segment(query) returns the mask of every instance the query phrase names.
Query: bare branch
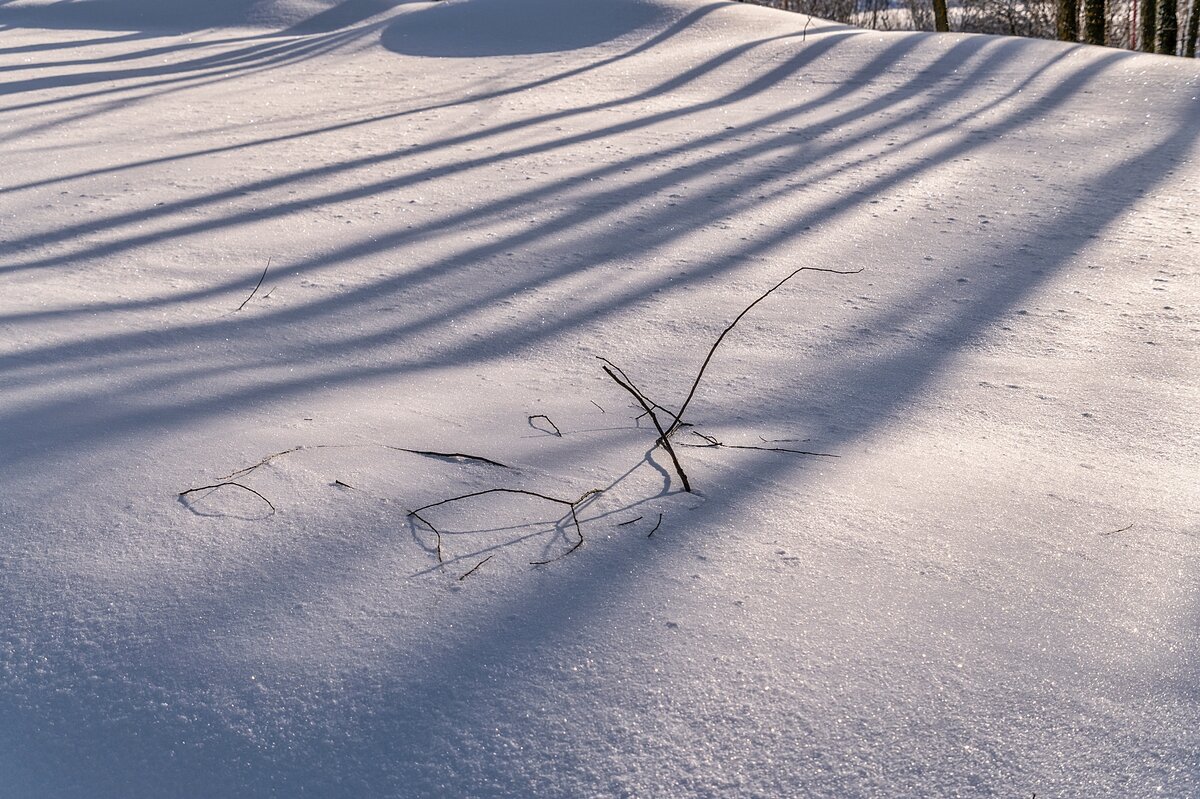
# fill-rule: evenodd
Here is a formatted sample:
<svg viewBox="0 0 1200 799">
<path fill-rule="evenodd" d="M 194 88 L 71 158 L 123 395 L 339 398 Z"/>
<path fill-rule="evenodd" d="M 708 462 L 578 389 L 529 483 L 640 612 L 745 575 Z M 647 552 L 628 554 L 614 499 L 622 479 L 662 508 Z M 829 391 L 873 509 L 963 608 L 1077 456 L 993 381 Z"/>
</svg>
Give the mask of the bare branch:
<svg viewBox="0 0 1200 799">
<path fill-rule="evenodd" d="M 663 514 L 659 513 L 657 522 L 652 530 L 647 534 L 647 538 L 652 537 L 654 533 L 658 530 L 661 524 L 663 518 Z"/>
<path fill-rule="evenodd" d="M 556 436 L 562 438 L 562 433 L 555 423 L 547 416 L 543 414 L 536 414 L 528 416 L 528 422 L 530 426 L 542 432 L 551 433 Z M 533 423 L 535 419 L 543 419 L 549 424 L 553 431 L 539 427 Z"/>
<path fill-rule="evenodd" d="M 456 496 L 425 505 L 409 512 L 409 515 L 420 520 L 438 535 L 438 546 L 439 562 L 441 558 L 440 532 L 424 518 L 419 515 L 422 511 L 450 503 L 496 493 L 506 493 L 530 496 L 554 503 L 567 506 L 570 518 L 578 539 L 568 550 L 557 557 L 548 560 L 531 562 L 531 565 L 544 565 L 562 558 L 578 549 L 585 541 L 575 507 L 593 495 L 601 493 L 601 489 L 591 489 L 573 501 L 561 499 L 525 489 L 503 488 L 493 488 Z"/>
<path fill-rule="evenodd" d="M 687 408 L 694 396 L 704 374 L 717 349 L 727 335 L 747 313 L 796 275 L 803 271 L 817 271 L 845 275 L 861 273 L 862 269 L 850 270 L 841 270 L 819 267 L 800 267 L 782 279 L 747 306 L 722 332 L 713 344 L 704 360 L 686 397 L 675 416 L 675 420 L 668 432 L 673 432 L 678 427 Z"/>
<path fill-rule="evenodd" d="M 661 410 L 671 417 L 673 423 L 679 422 L 676 414 L 658 403 L 650 399 L 637 387 L 632 379 L 617 365 L 603 356 L 594 356 L 609 367 L 627 383 L 627 390 L 632 387 L 635 398 L 646 410 L 634 419 L 640 419 L 650 414 L 652 409 Z"/>
<path fill-rule="evenodd" d="M 720 441 L 714 437 L 694 430 L 691 433 L 706 442 L 702 444 L 691 444 L 679 441 L 678 446 L 702 448 L 725 448 L 780 452 L 810 456 L 836 458 L 841 456 L 835 454 L 780 447 L 773 447 L 750 445 L 728 444 Z"/>
<path fill-rule="evenodd" d="M 271 515 L 276 514 L 276 508 L 271 501 L 259 492 L 241 483 L 232 481 L 222 481 L 214 484 L 188 489 L 179 493 L 178 496 L 183 497 L 196 492 L 228 486 L 239 488 L 257 496 L 269 506 L 271 511 Z"/>
<path fill-rule="evenodd" d="M 436 549 L 436 553 L 439 564 L 444 563 L 442 544 L 442 536 L 440 531 L 431 523 L 420 515 L 418 511 L 409 511 L 408 515 L 426 525 L 435 535 Z"/>
<path fill-rule="evenodd" d="M 237 470 L 222 478 L 220 480 L 229 480 L 247 475 L 257 469 L 268 464 L 276 458 L 304 449 L 303 444 L 295 447 L 271 454 L 265 457 L 258 462 L 250 466 Z"/>
<path fill-rule="evenodd" d="M 495 555 L 490 555 L 479 562 L 468 571 L 459 577 L 457 581 L 463 581 L 486 563 L 492 559 Z"/>
<path fill-rule="evenodd" d="M 676 471 L 682 482 L 685 491 L 691 492 L 690 484 L 671 443 L 657 416 L 646 399 L 636 387 L 622 380 L 607 364 L 603 369 L 611 378 L 630 393 L 639 402 L 649 415 L 660 437 L 655 445 L 661 445 L 666 450 L 672 461 Z"/>
<path fill-rule="evenodd" d="M 420 450 L 388 445 L 381 445 L 388 449 L 427 457 L 440 458 L 455 460 L 470 460 L 505 469 L 511 469 L 512 467 L 500 462 L 485 457 L 455 452 L 444 452 Z"/>
<path fill-rule="evenodd" d="M 271 258 L 269 257 L 263 272 L 254 288 L 250 294 L 233 313 L 241 311 L 255 295 L 261 286 L 265 278 L 271 262 Z"/>
</svg>

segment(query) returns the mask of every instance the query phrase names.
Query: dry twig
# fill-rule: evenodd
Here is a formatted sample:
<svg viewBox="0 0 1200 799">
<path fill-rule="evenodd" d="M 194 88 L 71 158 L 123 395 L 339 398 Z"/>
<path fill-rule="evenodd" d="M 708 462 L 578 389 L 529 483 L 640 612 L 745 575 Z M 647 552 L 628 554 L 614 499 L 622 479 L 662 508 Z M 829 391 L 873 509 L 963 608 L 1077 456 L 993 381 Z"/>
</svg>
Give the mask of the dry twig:
<svg viewBox="0 0 1200 799">
<path fill-rule="evenodd" d="M 418 511 L 409 511 L 408 516 L 417 519 L 428 527 L 435 535 L 435 540 L 436 554 L 439 564 L 444 563 L 441 532 L 430 522 L 420 515 Z"/>
<path fill-rule="evenodd" d="M 562 433 L 555 423 L 547 416 L 543 414 L 528 415 L 528 422 L 530 426 L 542 432 L 551 433 L 556 436 L 562 438 Z M 534 419 L 544 419 L 550 426 L 553 430 L 547 430 L 534 424 Z"/>
<path fill-rule="evenodd" d="M 486 563 L 492 559 L 495 555 L 490 555 L 476 564 L 469 570 L 458 578 L 458 581 L 463 581 Z"/>
<path fill-rule="evenodd" d="M 257 283 L 250 294 L 233 313 L 241 311 L 255 295 L 263 283 L 271 262 L 271 258 L 269 257 L 265 268 Z"/>
<path fill-rule="evenodd" d="M 692 490 L 687 476 L 682 467 L 672 445 L 657 416 L 648 401 L 638 389 L 631 383 L 626 383 L 607 365 L 602 368 L 615 382 L 630 393 L 642 406 L 649 415 L 659 435 L 656 445 L 662 445 L 666 450 L 683 485 L 684 490 L 688 492 Z"/>
<path fill-rule="evenodd" d="M 800 267 L 782 279 L 752 302 L 723 330 L 711 347 L 700 368 L 686 397 L 675 416 L 675 421 L 668 432 L 673 432 L 680 424 L 685 411 L 695 395 L 704 373 L 720 345 L 728 334 L 752 309 L 796 275 L 803 271 L 816 271 L 844 275 L 861 273 L 862 269 L 850 270 L 842 270 L 820 267 Z"/>
<path fill-rule="evenodd" d="M 276 508 L 271 501 L 258 491 L 241 483 L 233 481 L 226 480 L 210 485 L 202 486 L 188 489 L 179 493 L 178 496 L 183 497 L 193 493 L 228 486 L 239 488 L 257 496 L 269 506 L 271 511 L 271 515 L 276 514 Z"/>
<path fill-rule="evenodd" d="M 440 458 L 455 460 L 468 460 L 478 462 L 497 467 L 507 469 L 513 468 L 500 462 L 485 457 L 455 452 L 450 453 L 443 452 L 411 449 L 389 445 L 381 445 L 388 449 L 394 450 L 427 457 Z"/>
<path fill-rule="evenodd" d="M 530 565 L 544 565 L 566 556 L 582 546 L 585 541 L 576 511 L 577 506 L 593 495 L 600 493 L 600 489 L 591 489 L 573 501 L 561 499 L 525 489 L 503 488 L 493 488 L 456 496 L 425 505 L 409 512 L 408 515 L 421 521 L 437 534 L 437 549 L 439 562 L 442 562 L 441 533 L 426 519 L 419 514 L 423 511 L 439 506 L 476 497 L 497 493 L 506 493 L 530 496 L 568 507 L 568 513 L 575 530 L 578 540 L 565 552 L 555 558 L 542 561 L 533 561 Z"/>
<path fill-rule="evenodd" d="M 678 446 L 705 448 L 726 448 L 781 452 L 810 456 L 835 458 L 840 456 L 834 454 L 780 447 L 772 447 L 752 445 L 727 444 L 709 435 L 693 430 L 692 434 L 707 442 L 702 444 L 691 444 L 684 442 L 679 442 Z"/>
</svg>

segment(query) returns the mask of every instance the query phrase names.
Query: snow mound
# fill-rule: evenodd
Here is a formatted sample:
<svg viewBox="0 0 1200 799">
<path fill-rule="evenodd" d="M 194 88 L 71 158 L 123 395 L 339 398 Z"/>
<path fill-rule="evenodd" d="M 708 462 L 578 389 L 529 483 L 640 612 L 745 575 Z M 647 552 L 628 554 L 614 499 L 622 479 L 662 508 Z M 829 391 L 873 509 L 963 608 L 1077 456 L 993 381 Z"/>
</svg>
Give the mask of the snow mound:
<svg viewBox="0 0 1200 799">
<path fill-rule="evenodd" d="M 402 16 L 388 28 L 384 35 L 384 45 L 396 52 L 421 56 L 471 57 L 544 53 L 578 49 L 617 39 L 640 29 L 660 27 L 676 10 L 661 3 L 644 0 L 618 0 L 600 3 L 566 2 L 562 0 L 447 0 Z"/>
<path fill-rule="evenodd" d="M 205 0 L 201 2 L 165 2 L 161 0 L 70 0 L 63 2 L 52 0 L 20 0 L 0 5 L 0 25 L 72 29 L 185 32 L 211 28 L 240 27 L 284 29 L 298 34 L 329 31 L 355 24 L 400 5 L 396 0 Z"/>
</svg>

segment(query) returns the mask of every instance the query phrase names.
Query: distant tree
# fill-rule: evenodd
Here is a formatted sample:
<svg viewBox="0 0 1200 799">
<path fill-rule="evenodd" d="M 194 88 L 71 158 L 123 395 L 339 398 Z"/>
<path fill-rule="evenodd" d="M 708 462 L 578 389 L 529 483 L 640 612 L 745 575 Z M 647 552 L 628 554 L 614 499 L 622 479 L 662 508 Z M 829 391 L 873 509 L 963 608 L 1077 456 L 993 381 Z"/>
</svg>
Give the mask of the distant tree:
<svg viewBox="0 0 1200 799">
<path fill-rule="evenodd" d="M 932 0 L 934 12 L 935 28 L 936 32 L 949 32 L 947 0 Z"/>
<path fill-rule="evenodd" d="M 1188 58 L 1195 58 L 1198 33 L 1200 33 L 1200 0 L 1192 0 L 1188 20 L 1185 36 L 1184 47 L 1184 56 Z"/>
<path fill-rule="evenodd" d="M 1078 0 L 1057 0 L 1057 38 L 1061 41 L 1074 42 L 1078 41 L 1078 17 L 1079 13 Z"/>
<path fill-rule="evenodd" d="M 1158 7 L 1157 34 L 1157 53 L 1168 55 L 1175 55 L 1177 51 L 1177 41 L 1178 31 L 1177 8 L 1176 0 L 1160 0 Z"/>
<path fill-rule="evenodd" d="M 1156 0 L 1140 0 L 1138 11 L 1139 15 L 1140 49 L 1145 52 L 1154 53 L 1156 40 L 1157 6 Z"/>
<path fill-rule="evenodd" d="M 1105 0 L 1084 0 L 1084 41 L 1089 44 L 1102 45 L 1106 44 L 1106 23 Z"/>
</svg>

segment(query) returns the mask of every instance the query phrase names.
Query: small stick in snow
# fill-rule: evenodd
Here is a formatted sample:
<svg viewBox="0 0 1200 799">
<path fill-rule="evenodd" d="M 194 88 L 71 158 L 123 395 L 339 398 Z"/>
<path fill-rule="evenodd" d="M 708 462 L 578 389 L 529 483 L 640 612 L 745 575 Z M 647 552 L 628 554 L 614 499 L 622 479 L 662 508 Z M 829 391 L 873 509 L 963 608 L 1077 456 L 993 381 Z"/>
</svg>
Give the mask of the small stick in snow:
<svg viewBox="0 0 1200 799">
<path fill-rule="evenodd" d="M 424 524 L 435 533 L 436 541 L 436 553 L 439 564 L 444 564 L 442 544 L 442 537 L 440 531 L 426 519 L 419 515 L 418 511 L 409 511 L 409 516 L 418 520 Z"/>
<path fill-rule="evenodd" d="M 234 312 L 238 312 L 242 310 L 255 295 L 263 283 L 271 262 L 271 258 L 269 257 L 263 272 L 254 288 L 250 294 Z"/>
<path fill-rule="evenodd" d="M 711 436 L 692 430 L 693 435 L 698 437 L 707 443 L 700 444 L 691 444 L 681 441 L 678 446 L 705 448 L 725 448 L 744 449 L 764 451 L 782 452 L 817 457 L 827 457 L 834 458 L 841 457 L 835 454 L 780 447 L 771 447 L 752 445 L 727 444 Z"/>
<path fill-rule="evenodd" d="M 438 535 L 438 556 L 441 563 L 441 534 L 435 527 L 419 514 L 423 511 L 439 506 L 471 498 L 497 493 L 506 493 L 530 496 L 554 503 L 567 506 L 570 519 L 575 529 L 578 539 L 568 550 L 557 557 L 548 560 L 531 562 L 531 565 L 545 565 L 568 555 L 584 544 L 584 537 L 576 511 L 576 507 L 590 497 L 602 492 L 600 489 L 591 489 L 573 501 L 561 499 L 525 489 L 503 488 L 492 488 L 456 496 L 425 505 L 409 512 L 408 515 L 421 521 Z"/>
<path fill-rule="evenodd" d="M 220 479 L 225 480 L 229 480 L 247 475 L 257 469 L 268 464 L 276 458 L 304 449 L 304 445 L 301 445 L 271 454 L 263 458 L 258 462 L 250 466 L 235 471 Z M 318 448 L 324 445 L 318 445 L 313 448 Z"/>
<path fill-rule="evenodd" d="M 659 513 L 657 522 L 652 530 L 647 534 L 647 538 L 652 537 L 654 533 L 658 530 L 661 524 L 663 518 L 663 514 Z"/>
<path fill-rule="evenodd" d="M 547 416 L 543 414 L 536 414 L 528 416 L 528 422 L 530 426 L 542 432 L 551 433 L 556 436 L 562 438 L 562 433 L 554 422 Z M 551 427 L 552 431 L 534 424 L 534 419 L 544 419 Z"/>
<path fill-rule="evenodd" d="M 606 413 L 605 409 L 602 407 L 597 403 L 591 400 L 589 400 L 589 402 L 599 409 L 602 413 Z"/>
<path fill-rule="evenodd" d="M 261 499 L 270 507 L 271 515 L 276 514 L 276 508 L 271 501 L 259 492 L 241 483 L 233 481 L 222 481 L 214 484 L 188 489 L 179 493 L 178 497 L 183 497 L 196 492 L 218 488 L 228 486 L 236 487 L 253 494 Z"/>
<path fill-rule="evenodd" d="M 1119 529 L 1106 532 L 1099 534 L 1105 536 L 1109 536 L 1125 532 L 1133 528 L 1134 525 L 1132 523 L 1128 525 Z"/>
<path fill-rule="evenodd" d="M 429 457 L 450 459 L 455 460 L 467 460 L 479 462 L 489 465 L 507 469 L 513 468 L 503 463 L 485 457 L 455 452 L 446 452 L 419 450 L 389 445 L 381 445 L 388 449 Z"/>
<path fill-rule="evenodd" d="M 282 456 L 307 449 L 347 449 L 357 447 L 367 447 L 378 446 L 389 450 L 403 452 L 427 457 L 474 461 L 501 468 L 512 469 L 510 466 L 488 458 L 464 453 L 431 451 L 414 449 L 384 444 L 341 445 L 331 444 L 319 444 L 315 445 L 300 445 L 268 455 L 250 466 L 235 471 L 220 479 L 229 480 L 244 476 Z"/>
<path fill-rule="evenodd" d="M 627 384 L 626 389 L 630 391 L 632 387 L 634 397 L 645 410 L 634 419 L 636 421 L 652 414 L 654 410 L 661 410 L 672 418 L 673 423 L 678 422 L 678 417 L 668 409 L 645 396 L 628 375 L 617 365 L 603 356 L 595 356 L 609 367 Z"/>
<path fill-rule="evenodd" d="M 492 555 L 482 560 L 465 573 L 458 578 L 458 581 L 463 581 L 495 556 Z"/>
<path fill-rule="evenodd" d="M 616 526 L 626 526 L 634 523 L 642 519 L 644 516 L 639 516 L 632 519 L 617 524 Z"/>
<path fill-rule="evenodd" d="M 353 486 L 340 480 L 341 479 L 335 479 L 333 486 L 341 487 L 352 490 L 356 490 Z"/>
<path fill-rule="evenodd" d="M 602 368 L 615 382 L 630 393 L 642 406 L 649 415 L 660 436 L 655 446 L 660 445 L 664 447 L 671 459 L 676 471 L 680 478 L 685 491 L 692 492 L 687 476 L 680 463 L 668 436 L 646 398 L 642 394 L 632 383 L 627 383 L 617 376 L 613 369 L 606 365 Z"/>
</svg>

